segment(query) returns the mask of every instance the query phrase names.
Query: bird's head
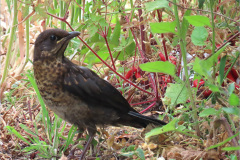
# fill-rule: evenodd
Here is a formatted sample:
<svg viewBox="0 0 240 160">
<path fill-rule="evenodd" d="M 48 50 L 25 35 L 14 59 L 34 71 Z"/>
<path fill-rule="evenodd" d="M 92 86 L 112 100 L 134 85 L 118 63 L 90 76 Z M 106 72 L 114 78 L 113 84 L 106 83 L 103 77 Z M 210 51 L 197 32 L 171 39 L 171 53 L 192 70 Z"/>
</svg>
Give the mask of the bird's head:
<svg viewBox="0 0 240 160">
<path fill-rule="evenodd" d="M 50 29 L 43 31 L 37 38 L 35 42 L 34 53 L 34 61 L 44 58 L 54 57 L 58 58 L 59 57 L 63 57 L 65 51 L 67 47 L 70 40 L 80 34 L 80 32 L 75 32 L 77 31 L 72 32 L 68 32 L 64 30 L 60 29 Z"/>
</svg>

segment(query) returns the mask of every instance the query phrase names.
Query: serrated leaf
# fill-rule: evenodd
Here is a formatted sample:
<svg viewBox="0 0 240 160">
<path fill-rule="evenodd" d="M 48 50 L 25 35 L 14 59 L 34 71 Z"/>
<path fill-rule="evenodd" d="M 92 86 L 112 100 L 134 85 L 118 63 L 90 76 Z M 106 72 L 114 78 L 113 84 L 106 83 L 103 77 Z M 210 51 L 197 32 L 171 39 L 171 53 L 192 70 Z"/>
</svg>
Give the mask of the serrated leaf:
<svg viewBox="0 0 240 160">
<path fill-rule="evenodd" d="M 47 16 L 47 11 L 45 6 L 43 4 L 39 4 L 34 8 L 36 12 L 36 13 L 44 18 L 47 18 L 48 14 Z"/>
<path fill-rule="evenodd" d="M 154 33 L 172 33 L 177 34 L 175 31 L 176 26 L 176 22 L 174 21 L 172 22 L 164 22 L 154 23 L 150 23 L 151 32 Z"/>
<path fill-rule="evenodd" d="M 153 11 L 157 9 L 163 8 L 167 8 L 170 9 L 169 4 L 170 3 L 166 0 L 155 0 L 157 1 L 149 2 L 145 3 L 146 11 L 149 12 Z"/>
<path fill-rule="evenodd" d="M 211 115 L 217 115 L 218 113 L 218 111 L 216 109 L 212 108 L 206 108 L 208 109 L 204 109 L 199 115 L 201 117 L 205 117 Z"/>
<path fill-rule="evenodd" d="M 107 27 L 108 27 L 108 24 L 104 18 L 101 18 L 99 21 L 99 23 L 102 28 Z M 110 28 L 111 28 L 111 27 L 110 26 Z"/>
<path fill-rule="evenodd" d="M 226 113 L 235 115 L 237 116 L 240 116 L 240 109 L 238 107 L 228 108 L 224 107 L 222 108 Z"/>
<path fill-rule="evenodd" d="M 100 62 L 101 62 L 99 58 L 96 57 L 93 53 L 89 53 L 86 57 L 84 61 L 84 63 L 93 64 Z M 109 57 L 109 53 L 107 48 L 108 47 L 104 46 L 96 53 L 104 60 L 105 60 Z"/>
<path fill-rule="evenodd" d="M 184 16 L 185 20 L 186 18 L 188 22 L 192 25 L 198 27 L 203 26 L 207 26 L 211 27 L 210 21 L 208 17 L 199 15 L 193 15 L 191 16 Z"/>
<path fill-rule="evenodd" d="M 167 62 L 160 61 L 156 61 L 154 62 L 150 62 L 142 64 L 139 65 L 142 70 L 145 71 L 152 72 L 156 72 L 168 74 L 174 76 L 175 74 L 175 65 L 171 63 L 166 61 Z"/>
<path fill-rule="evenodd" d="M 203 27 L 195 27 L 195 28 L 192 33 L 191 35 L 191 39 L 194 45 L 198 46 L 202 46 L 206 44 L 204 42 L 207 40 L 208 34 L 207 30 Z"/>
<path fill-rule="evenodd" d="M 189 96 L 186 86 L 183 84 L 175 84 L 169 83 L 169 84 L 166 91 L 165 96 L 165 98 L 167 98 L 171 100 L 171 105 L 176 105 L 182 103 L 186 103 L 186 102 L 189 97 Z"/>
<path fill-rule="evenodd" d="M 91 25 L 90 27 L 89 25 L 88 32 L 90 36 L 90 37 L 94 36 L 94 33 L 95 35 L 98 31 L 98 29 L 95 25 Z"/>
<path fill-rule="evenodd" d="M 240 105 L 239 102 L 239 98 L 236 94 L 232 93 L 229 98 L 229 104 L 232 106 L 239 106 Z"/>
<path fill-rule="evenodd" d="M 113 32 L 110 39 L 111 43 L 117 46 L 119 43 L 120 34 L 121 28 L 119 21 L 118 20 L 116 24 Z"/>
</svg>

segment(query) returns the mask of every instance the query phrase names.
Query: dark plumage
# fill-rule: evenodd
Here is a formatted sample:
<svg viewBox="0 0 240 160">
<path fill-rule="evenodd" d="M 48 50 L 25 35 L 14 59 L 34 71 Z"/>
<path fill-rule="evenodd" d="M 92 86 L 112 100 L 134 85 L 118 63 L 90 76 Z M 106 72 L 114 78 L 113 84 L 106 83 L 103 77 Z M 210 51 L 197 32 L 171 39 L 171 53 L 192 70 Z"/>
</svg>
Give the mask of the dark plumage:
<svg viewBox="0 0 240 160">
<path fill-rule="evenodd" d="M 113 125 L 125 125 L 140 128 L 145 127 L 150 123 L 158 125 L 165 125 L 165 122 L 152 118 L 141 115 L 130 106 L 126 99 L 122 96 L 120 92 L 109 83 L 101 78 L 95 73 L 89 69 L 75 64 L 68 60 L 64 55 L 65 50 L 70 40 L 79 35 L 79 32 L 69 32 L 59 29 L 50 29 L 41 33 L 36 40 L 34 52 L 34 61 L 33 65 L 34 69 L 34 75 L 41 95 L 47 106 L 63 119 L 73 124 L 78 126 L 80 130 L 87 129 L 90 137 L 80 159 L 82 159 L 90 144 L 96 132 L 96 126 Z"/>
</svg>

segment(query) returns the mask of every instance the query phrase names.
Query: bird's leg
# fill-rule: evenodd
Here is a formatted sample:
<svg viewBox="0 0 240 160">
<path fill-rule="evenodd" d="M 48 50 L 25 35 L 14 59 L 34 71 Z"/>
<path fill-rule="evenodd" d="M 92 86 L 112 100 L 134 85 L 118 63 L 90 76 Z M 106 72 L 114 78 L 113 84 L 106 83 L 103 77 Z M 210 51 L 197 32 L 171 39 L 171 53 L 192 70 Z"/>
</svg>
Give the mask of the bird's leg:
<svg viewBox="0 0 240 160">
<path fill-rule="evenodd" d="M 86 145 L 85 146 L 83 151 L 80 156 L 80 159 L 78 160 L 83 160 L 86 153 L 89 148 L 91 143 L 93 139 L 95 134 L 89 134 L 89 138 Z"/>
</svg>

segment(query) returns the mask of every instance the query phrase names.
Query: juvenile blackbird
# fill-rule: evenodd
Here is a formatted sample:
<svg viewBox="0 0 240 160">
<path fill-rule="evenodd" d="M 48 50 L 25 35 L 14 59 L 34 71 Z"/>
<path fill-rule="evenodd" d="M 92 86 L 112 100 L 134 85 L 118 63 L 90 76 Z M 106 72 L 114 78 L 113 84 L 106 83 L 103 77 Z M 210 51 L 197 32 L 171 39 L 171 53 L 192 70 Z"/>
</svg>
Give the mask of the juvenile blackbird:
<svg viewBox="0 0 240 160">
<path fill-rule="evenodd" d="M 79 32 L 69 32 L 59 29 L 48 29 L 39 35 L 35 42 L 33 67 L 34 69 L 34 75 L 41 95 L 46 105 L 60 117 L 65 120 L 77 126 L 82 131 L 86 129 L 89 134 L 89 138 L 80 158 L 82 160 L 96 132 L 96 126 L 102 127 L 105 125 L 115 125 L 113 126 L 125 125 L 140 128 L 146 127 L 150 123 L 160 126 L 166 124 L 165 122 L 152 118 L 141 115 L 131 107 L 127 101 L 116 88 L 106 81 L 102 79 L 94 72 L 87 68 L 75 64 L 65 57 L 64 54 L 70 40 L 80 34 Z"/>
</svg>

